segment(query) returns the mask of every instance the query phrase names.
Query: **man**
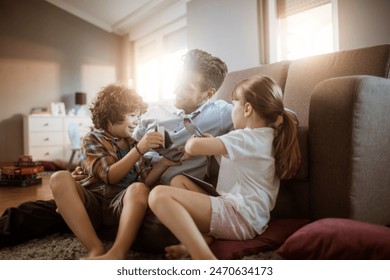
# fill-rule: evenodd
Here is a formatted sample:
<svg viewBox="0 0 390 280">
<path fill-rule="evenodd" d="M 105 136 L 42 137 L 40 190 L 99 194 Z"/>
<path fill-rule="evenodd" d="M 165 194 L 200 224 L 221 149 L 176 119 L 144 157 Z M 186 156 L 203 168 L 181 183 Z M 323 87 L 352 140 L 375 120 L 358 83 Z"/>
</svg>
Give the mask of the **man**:
<svg viewBox="0 0 390 280">
<path fill-rule="evenodd" d="M 188 51 L 183 58 L 183 66 L 175 91 L 175 108 L 150 108 L 149 112 L 144 115 L 139 126 L 134 133 L 133 137 L 138 141 L 147 131 L 154 130 L 157 126 L 163 126 L 173 143 L 171 148 L 177 148 L 184 145 L 186 141 L 193 134 L 185 127 L 185 122 L 190 122 L 202 132 L 215 136 L 224 134 L 233 128 L 231 117 L 232 105 L 221 100 L 212 102 L 210 99 L 220 87 L 228 71 L 225 63 L 220 59 L 198 49 Z M 30 239 L 42 237 L 46 235 L 69 230 L 62 218 L 56 211 L 56 206 L 54 200 L 45 201 L 27 202 L 16 208 L 8 208 L 0 219 L 0 248 L 24 242 Z M 148 251 L 159 251 L 174 240 L 168 231 L 161 233 L 165 230 L 160 228 L 160 224 L 152 218 L 148 218 L 141 229 L 139 235 L 142 239 L 136 248 L 145 249 L 143 245 L 148 244 Z M 171 167 L 163 174 L 161 181 L 166 184 L 177 174 L 185 172 L 197 177 L 203 179 L 207 172 L 207 157 L 194 157 L 177 166 Z M 155 229 L 160 231 L 159 238 L 153 238 Z M 154 216 L 149 214 L 148 217 Z"/>
<path fill-rule="evenodd" d="M 232 105 L 222 100 L 212 101 L 209 99 L 214 95 L 221 85 L 227 73 L 227 66 L 223 61 L 206 52 L 196 49 L 188 52 L 183 58 L 183 62 L 182 71 L 174 91 L 175 97 L 174 104 L 175 108 L 159 107 L 150 109 L 149 112 L 142 116 L 141 122 L 134 132 L 133 136 L 138 142 L 146 132 L 153 130 L 158 126 L 162 126 L 169 135 L 173 143 L 171 148 L 177 148 L 184 145 L 187 140 L 192 136 L 192 131 L 187 129 L 185 122 L 189 122 L 198 129 L 201 133 L 205 133 L 215 136 L 225 134 L 233 128 L 231 117 Z M 161 177 L 161 182 L 167 185 L 174 176 L 183 172 L 188 173 L 203 180 L 207 171 L 208 162 L 206 157 L 194 157 L 182 162 L 181 166 L 170 167 Z"/>
</svg>

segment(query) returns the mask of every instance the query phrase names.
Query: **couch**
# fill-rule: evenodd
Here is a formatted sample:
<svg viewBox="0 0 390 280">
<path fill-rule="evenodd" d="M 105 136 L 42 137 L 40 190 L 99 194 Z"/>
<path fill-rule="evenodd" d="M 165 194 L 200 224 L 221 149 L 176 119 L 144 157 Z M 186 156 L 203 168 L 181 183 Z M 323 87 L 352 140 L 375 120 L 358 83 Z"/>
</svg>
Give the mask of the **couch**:
<svg viewBox="0 0 390 280">
<path fill-rule="evenodd" d="M 350 241 L 354 238 L 344 234 L 350 229 L 357 228 L 353 235 L 359 237 L 367 233 L 366 227 L 377 229 L 382 233 L 370 236 L 371 243 L 383 236 L 384 244 L 375 244 L 360 255 L 352 250 L 350 258 L 390 258 L 389 248 L 384 254 L 370 254 L 366 252 L 376 246 L 390 248 L 390 229 L 385 225 L 390 225 L 390 115 L 390 44 L 375 46 L 314 56 L 291 61 L 284 61 L 241 70 L 229 73 L 221 87 L 213 98 L 229 101 L 232 90 L 239 81 L 252 76 L 261 75 L 268 75 L 277 81 L 283 90 L 285 106 L 297 113 L 300 121 L 299 140 L 302 157 L 302 163 L 299 171 L 293 179 L 282 181 L 276 205 L 273 211 L 269 230 L 276 230 L 272 223 L 277 223 L 279 227 L 276 231 L 280 234 L 280 227 L 287 226 L 289 230 L 282 237 L 294 238 L 310 227 L 309 234 L 319 236 L 331 228 L 333 235 L 323 236 L 335 240 L 340 233 Z M 216 242 L 212 247 L 223 255 L 228 253 L 226 248 L 235 247 L 238 253 L 242 254 L 243 243 L 231 243 L 232 246 Z M 341 255 L 312 254 L 307 258 L 349 258 Z M 285 248 L 279 251 L 285 258 L 305 258 L 305 255 L 290 255 Z M 278 239 L 279 245 L 285 246 L 287 241 Z M 252 243 L 246 249 L 254 248 Z M 232 252 L 229 257 L 235 257 Z M 369 242 L 357 240 L 355 242 Z M 305 247 L 307 243 L 299 245 Z"/>
</svg>

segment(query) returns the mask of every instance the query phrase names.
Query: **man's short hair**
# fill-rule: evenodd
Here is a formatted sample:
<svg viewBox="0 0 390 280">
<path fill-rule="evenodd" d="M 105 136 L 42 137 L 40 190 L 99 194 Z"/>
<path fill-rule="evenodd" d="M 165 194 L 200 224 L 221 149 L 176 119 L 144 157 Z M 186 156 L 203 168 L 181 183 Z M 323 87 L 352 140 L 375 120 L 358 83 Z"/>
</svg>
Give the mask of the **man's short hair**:
<svg viewBox="0 0 390 280">
<path fill-rule="evenodd" d="M 187 70 L 194 71 L 201 73 L 204 79 L 203 84 L 202 90 L 206 90 L 210 88 L 214 88 L 217 91 L 221 85 L 228 71 L 227 65 L 219 58 L 211 55 L 211 54 L 198 49 L 194 49 L 187 52 L 183 57 L 183 70 Z"/>
</svg>

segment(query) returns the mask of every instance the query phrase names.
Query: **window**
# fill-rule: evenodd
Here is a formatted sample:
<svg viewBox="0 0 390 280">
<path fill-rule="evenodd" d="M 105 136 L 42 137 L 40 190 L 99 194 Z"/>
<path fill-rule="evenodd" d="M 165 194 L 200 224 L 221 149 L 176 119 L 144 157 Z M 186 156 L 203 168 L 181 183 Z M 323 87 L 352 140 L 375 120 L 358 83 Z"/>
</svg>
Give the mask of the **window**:
<svg viewBox="0 0 390 280">
<path fill-rule="evenodd" d="M 338 50 L 338 42 L 337 17 L 335 0 L 277 0 L 268 3 L 268 29 L 264 30 L 269 33 L 268 42 L 268 58 L 269 62 L 284 60 L 291 60 L 313 55 L 331 52 Z"/>
<path fill-rule="evenodd" d="M 181 67 L 182 63 L 182 56 L 187 52 L 187 48 L 185 48 L 163 55 L 162 62 L 162 84 L 160 100 L 164 102 L 165 101 L 169 101 L 174 99 L 173 91 L 177 81 L 178 73 Z"/>
</svg>

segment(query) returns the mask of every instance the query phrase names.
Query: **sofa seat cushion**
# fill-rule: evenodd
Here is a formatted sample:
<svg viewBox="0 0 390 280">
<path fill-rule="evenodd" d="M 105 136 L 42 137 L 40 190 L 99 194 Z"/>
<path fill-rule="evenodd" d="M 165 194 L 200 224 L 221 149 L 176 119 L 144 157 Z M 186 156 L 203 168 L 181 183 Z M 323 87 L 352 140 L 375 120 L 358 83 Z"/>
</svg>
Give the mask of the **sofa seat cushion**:
<svg viewBox="0 0 390 280">
<path fill-rule="evenodd" d="M 289 236 L 302 227 L 310 222 L 308 219 L 271 219 L 265 232 L 255 237 L 254 239 L 241 241 L 231 240 L 215 239 L 210 246 L 211 249 L 218 259 L 239 259 L 245 256 L 252 255 L 272 250 L 276 250 Z"/>
<path fill-rule="evenodd" d="M 276 252 L 285 259 L 313 260 L 316 259 L 328 260 L 343 259 L 390 259 L 390 228 L 383 226 L 368 223 L 350 219 L 334 218 L 324 218 L 311 223 L 303 227 L 289 237 L 286 241 Z"/>
</svg>

